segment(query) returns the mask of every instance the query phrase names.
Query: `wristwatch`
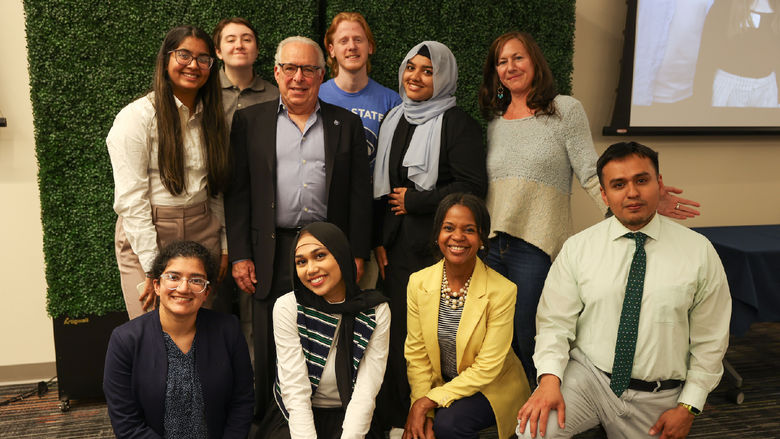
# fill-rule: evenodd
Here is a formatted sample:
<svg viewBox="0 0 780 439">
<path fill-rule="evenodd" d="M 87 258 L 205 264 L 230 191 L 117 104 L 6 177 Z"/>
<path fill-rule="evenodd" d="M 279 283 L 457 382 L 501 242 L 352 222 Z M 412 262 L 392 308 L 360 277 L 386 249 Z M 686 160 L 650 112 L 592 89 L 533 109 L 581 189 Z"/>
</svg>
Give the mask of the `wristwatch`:
<svg viewBox="0 0 780 439">
<path fill-rule="evenodd" d="M 689 412 L 695 416 L 697 416 L 702 413 L 701 412 L 698 408 L 692 406 L 692 405 L 680 402 L 679 405 L 683 407 L 689 411 Z"/>
</svg>

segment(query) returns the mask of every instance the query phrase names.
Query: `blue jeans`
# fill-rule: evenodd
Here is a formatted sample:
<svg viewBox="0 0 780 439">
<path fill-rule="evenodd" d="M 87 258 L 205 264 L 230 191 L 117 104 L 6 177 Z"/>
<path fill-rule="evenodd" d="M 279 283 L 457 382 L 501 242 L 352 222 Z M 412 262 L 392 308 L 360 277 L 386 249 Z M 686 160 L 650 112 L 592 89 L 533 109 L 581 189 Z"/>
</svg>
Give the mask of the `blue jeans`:
<svg viewBox="0 0 780 439">
<path fill-rule="evenodd" d="M 536 370 L 533 363 L 532 357 L 534 350 L 534 338 L 536 333 L 535 322 L 536 311 L 546 277 L 551 265 L 550 256 L 538 248 L 525 241 L 502 232 L 498 232 L 496 237 L 490 239 L 489 250 L 486 259 L 486 264 L 517 285 L 517 297 L 514 321 L 514 335 L 512 345 L 515 352 L 522 363 L 530 384 L 536 383 Z"/>
</svg>

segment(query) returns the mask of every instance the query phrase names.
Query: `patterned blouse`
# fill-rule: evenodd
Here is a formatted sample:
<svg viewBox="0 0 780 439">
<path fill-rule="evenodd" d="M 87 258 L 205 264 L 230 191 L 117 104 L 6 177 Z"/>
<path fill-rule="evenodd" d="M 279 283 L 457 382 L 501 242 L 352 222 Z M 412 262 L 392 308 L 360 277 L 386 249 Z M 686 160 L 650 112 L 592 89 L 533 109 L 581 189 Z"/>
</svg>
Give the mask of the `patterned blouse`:
<svg viewBox="0 0 780 439">
<path fill-rule="evenodd" d="M 168 334 L 163 332 L 167 352 L 168 368 L 166 383 L 164 422 L 164 437 L 170 439 L 190 438 L 197 439 L 208 439 L 208 434 L 205 419 L 204 405 L 201 385 L 197 371 L 195 357 L 197 336 L 193 341 L 192 346 L 188 353 L 183 353 Z"/>
</svg>

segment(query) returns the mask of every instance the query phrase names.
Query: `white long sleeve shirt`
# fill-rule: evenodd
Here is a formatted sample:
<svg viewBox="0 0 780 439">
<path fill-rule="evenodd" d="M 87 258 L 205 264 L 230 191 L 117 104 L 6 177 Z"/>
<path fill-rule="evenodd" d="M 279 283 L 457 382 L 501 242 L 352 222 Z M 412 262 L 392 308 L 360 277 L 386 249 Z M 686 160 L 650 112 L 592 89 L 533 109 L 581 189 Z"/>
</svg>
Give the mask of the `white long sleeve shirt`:
<svg viewBox="0 0 780 439">
<path fill-rule="evenodd" d="M 198 104 L 195 112 L 191 114 L 187 106 L 175 98 L 180 118 L 183 138 L 186 183 L 185 190 L 179 195 L 172 195 L 163 185 L 160 178 L 158 160 L 158 136 L 152 92 L 127 105 L 116 117 L 106 141 L 112 165 L 115 185 L 114 211 L 123 218 L 123 226 L 131 247 L 138 257 L 144 272 L 150 271 L 152 262 L 157 253 L 157 235 L 152 219 L 152 206 L 188 207 L 208 200 L 211 210 L 222 226 L 221 233 L 222 249 L 227 247 L 224 225 L 224 210 L 222 196 L 209 198 L 207 188 L 208 179 L 206 158 L 203 150 L 201 131 L 202 105 Z"/>
<path fill-rule="evenodd" d="M 337 351 L 338 328 L 328 355 L 322 376 L 316 392 L 313 396 L 297 324 L 297 304 L 294 293 L 290 292 L 279 298 L 274 305 L 273 316 L 274 337 L 277 354 L 277 370 L 283 402 L 289 414 L 289 426 L 291 439 L 317 439 L 311 407 L 341 407 L 341 402 L 338 392 L 334 365 Z M 369 341 L 358 369 L 357 378 L 342 426 L 342 439 L 363 439 L 368 432 L 376 402 L 376 397 L 383 380 L 387 359 L 389 343 L 390 311 L 386 302 L 376 306 L 376 327 Z"/>
<path fill-rule="evenodd" d="M 702 410 L 707 396 L 717 385 L 723 372 L 722 361 L 728 342 L 731 302 L 727 281 L 720 259 L 709 241 L 701 235 L 658 214 L 640 231 L 648 235 L 645 245 L 647 261 L 632 378 L 648 381 L 675 379 L 686 381 L 678 400 Z M 618 328 L 629 270 L 636 246 L 634 240 L 622 236 L 629 231 L 614 217 L 602 221 L 567 240 L 551 268 L 544 287 L 537 313 L 537 332 L 534 359 L 538 375 L 554 374 L 563 381 L 571 347 L 577 347 L 602 371 L 611 373 Z"/>
</svg>

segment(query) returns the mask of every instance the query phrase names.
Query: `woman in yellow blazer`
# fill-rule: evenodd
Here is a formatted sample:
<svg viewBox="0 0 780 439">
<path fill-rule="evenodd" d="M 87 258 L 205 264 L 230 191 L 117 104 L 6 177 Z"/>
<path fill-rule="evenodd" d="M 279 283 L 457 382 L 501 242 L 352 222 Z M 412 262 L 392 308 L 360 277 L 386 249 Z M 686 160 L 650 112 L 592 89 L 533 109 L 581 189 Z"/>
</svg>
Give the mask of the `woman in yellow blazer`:
<svg viewBox="0 0 780 439">
<path fill-rule="evenodd" d="M 408 333 L 405 345 L 405 353 L 412 405 L 405 425 L 404 439 L 457 438 L 477 438 L 480 430 L 496 424 L 500 438 L 514 437 L 517 412 L 530 394 L 529 386 L 520 361 L 510 348 L 512 336 L 516 286 L 480 261 L 476 254 L 486 243 L 491 221 L 484 202 L 476 196 L 468 194 L 451 194 L 442 200 L 435 215 L 434 226 L 435 243 L 444 260 L 411 275 L 408 285 Z"/>
</svg>

